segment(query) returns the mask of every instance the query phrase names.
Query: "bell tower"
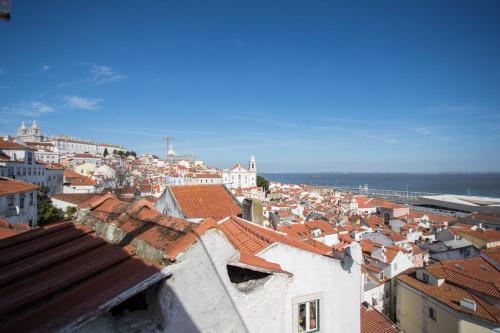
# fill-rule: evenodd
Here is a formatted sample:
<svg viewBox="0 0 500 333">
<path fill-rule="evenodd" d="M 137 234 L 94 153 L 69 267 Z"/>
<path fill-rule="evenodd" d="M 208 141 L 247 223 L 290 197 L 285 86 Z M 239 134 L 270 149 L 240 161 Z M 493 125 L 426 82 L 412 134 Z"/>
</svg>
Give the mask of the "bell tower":
<svg viewBox="0 0 500 333">
<path fill-rule="evenodd" d="M 249 162 L 249 171 L 254 172 L 256 172 L 256 164 L 255 157 L 252 155 Z"/>
</svg>

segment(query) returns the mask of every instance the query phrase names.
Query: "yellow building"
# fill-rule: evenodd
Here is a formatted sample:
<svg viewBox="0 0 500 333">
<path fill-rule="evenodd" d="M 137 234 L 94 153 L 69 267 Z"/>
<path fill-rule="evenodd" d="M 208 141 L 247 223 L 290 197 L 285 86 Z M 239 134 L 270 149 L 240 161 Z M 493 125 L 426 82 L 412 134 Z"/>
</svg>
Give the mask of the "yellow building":
<svg viewBox="0 0 500 333">
<path fill-rule="evenodd" d="M 82 163 L 84 164 L 76 165 L 74 167 L 74 171 L 80 174 L 88 177 L 92 176 L 97 168 L 97 165 L 93 163 Z"/>
<path fill-rule="evenodd" d="M 500 246 L 500 232 L 496 230 L 492 229 L 487 229 L 479 228 L 475 230 L 459 230 L 458 232 L 460 236 L 472 243 L 476 248 L 481 249 L 486 249 L 498 246 Z"/>
<path fill-rule="evenodd" d="M 490 332 L 500 327 L 500 313 L 497 308 L 500 290 L 494 286 L 499 282 L 499 273 L 494 267 L 481 258 L 474 258 L 465 260 L 452 260 L 401 274 L 396 279 L 396 323 L 406 333 L 440 333 L 457 332 L 461 333 Z"/>
</svg>

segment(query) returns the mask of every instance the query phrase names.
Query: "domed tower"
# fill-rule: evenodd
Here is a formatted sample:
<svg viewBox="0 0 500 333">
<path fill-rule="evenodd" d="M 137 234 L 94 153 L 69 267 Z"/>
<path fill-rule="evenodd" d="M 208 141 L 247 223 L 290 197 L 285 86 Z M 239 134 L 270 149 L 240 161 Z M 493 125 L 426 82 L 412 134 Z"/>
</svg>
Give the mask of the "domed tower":
<svg viewBox="0 0 500 333">
<path fill-rule="evenodd" d="M 22 123 L 18 130 L 18 136 L 20 136 L 21 137 L 26 135 L 27 127 L 26 129 L 25 123 L 23 120 Z"/>
<path fill-rule="evenodd" d="M 249 171 L 254 172 L 256 172 L 256 164 L 255 157 L 252 155 L 249 162 Z"/>
<path fill-rule="evenodd" d="M 39 127 L 35 119 L 32 124 L 31 130 L 31 134 L 34 136 L 38 136 L 40 131 Z"/>
</svg>

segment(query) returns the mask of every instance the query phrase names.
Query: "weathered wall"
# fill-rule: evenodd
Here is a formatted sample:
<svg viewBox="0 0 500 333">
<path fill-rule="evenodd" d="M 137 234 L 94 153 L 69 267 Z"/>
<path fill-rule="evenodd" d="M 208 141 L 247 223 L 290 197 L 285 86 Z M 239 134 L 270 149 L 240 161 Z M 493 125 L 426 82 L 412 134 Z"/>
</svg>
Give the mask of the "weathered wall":
<svg viewBox="0 0 500 333">
<path fill-rule="evenodd" d="M 360 266 L 355 264 L 350 267 L 350 272 L 344 269 L 339 260 L 334 259 L 280 244 L 276 244 L 264 250 L 259 256 L 269 261 L 280 263 L 283 270 L 290 272 L 295 276 L 287 292 L 284 304 L 285 309 L 282 329 L 278 332 L 297 332 L 298 324 L 293 319 L 295 310 L 293 306 L 293 298 L 321 293 L 320 308 L 320 332 L 360 332 L 359 306 L 361 302 L 362 286 Z"/>
<path fill-rule="evenodd" d="M 273 275 L 262 285 L 247 293 L 240 292 L 231 282 L 227 273 L 227 263 L 238 258 L 238 253 L 227 241 L 222 233 L 216 230 L 210 230 L 196 243 L 187 250 L 171 268 L 173 273 L 171 278 L 166 281 L 160 291 L 159 306 L 165 319 L 164 327 L 166 332 L 287 332 L 283 329 L 284 305 L 286 288 L 291 279 L 285 274 L 279 274 Z"/>
</svg>

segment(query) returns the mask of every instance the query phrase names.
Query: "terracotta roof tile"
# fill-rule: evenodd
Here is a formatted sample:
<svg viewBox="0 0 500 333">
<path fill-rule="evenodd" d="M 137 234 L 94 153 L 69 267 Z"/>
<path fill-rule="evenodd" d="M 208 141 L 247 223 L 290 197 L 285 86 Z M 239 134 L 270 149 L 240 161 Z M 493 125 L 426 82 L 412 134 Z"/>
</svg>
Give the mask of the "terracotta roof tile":
<svg viewBox="0 0 500 333">
<path fill-rule="evenodd" d="M 238 215 L 242 213 L 241 208 L 237 201 L 225 187 L 224 185 L 185 185 L 183 186 L 169 186 L 168 189 L 173 195 L 181 210 L 185 218 L 213 218 L 218 219 L 233 215 Z"/>
<path fill-rule="evenodd" d="M 0 196 L 12 194 L 16 193 L 29 191 L 38 189 L 39 187 L 33 184 L 21 181 L 3 177 L 0 177 Z"/>
<path fill-rule="evenodd" d="M 70 222 L 34 229 L 0 241 L 0 256 L 2 260 L 0 274 L 0 332 L 58 331 L 76 322 L 84 322 L 90 318 L 90 314 L 99 314 L 109 310 L 109 302 L 124 292 L 128 291 L 150 279 L 155 282 L 164 277 L 160 267 L 134 256 L 132 246 L 124 247 L 108 244 L 95 236 L 94 232 L 87 226 L 78 226 Z"/>
<path fill-rule="evenodd" d="M 414 270 L 410 270 L 397 276 L 396 279 L 448 306 L 456 311 L 470 315 L 481 320 L 496 324 L 496 325 L 500 324 L 500 310 L 494 305 L 477 296 L 473 293 L 461 288 L 447 282 L 442 283 L 440 286 L 428 284 L 416 279 Z M 476 304 L 476 311 L 472 312 L 461 307 L 460 302 L 462 298 L 473 300 Z"/>
<path fill-rule="evenodd" d="M 386 317 L 371 306 L 367 306 L 361 305 L 360 312 L 361 328 L 360 333 L 397 333 L 402 331 L 393 323 Z"/>
</svg>

